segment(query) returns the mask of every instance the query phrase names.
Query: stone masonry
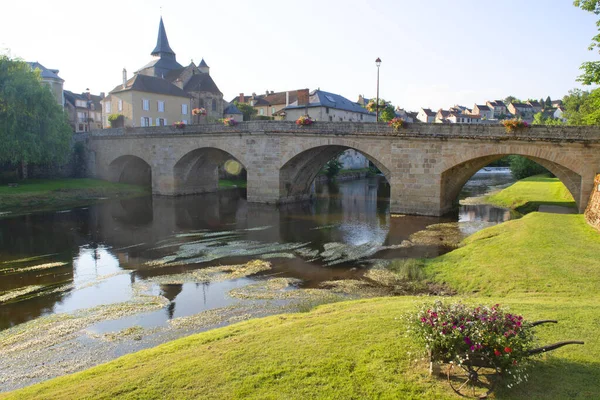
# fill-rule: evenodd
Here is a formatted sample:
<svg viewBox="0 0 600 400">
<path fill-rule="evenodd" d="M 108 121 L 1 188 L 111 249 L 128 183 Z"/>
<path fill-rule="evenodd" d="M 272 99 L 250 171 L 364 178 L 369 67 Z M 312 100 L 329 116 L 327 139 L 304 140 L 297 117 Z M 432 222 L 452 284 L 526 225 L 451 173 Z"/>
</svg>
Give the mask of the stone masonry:
<svg viewBox="0 0 600 400">
<path fill-rule="evenodd" d="M 215 124 L 186 126 L 183 130 L 172 127 L 124 128 L 96 131 L 88 135 L 86 142 L 90 176 L 115 181 L 139 178 L 151 181 L 153 194 L 178 195 L 215 191 L 218 184 L 218 166 L 232 157 L 247 169 L 248 185 L 248 201 L 262 203 L 284 203 L 308 198 L 311 183 L 323 165 L 343 150 L 354 149 L 365 155 L 383 172 L 391 186 L 391 212 L 439 216 L 450 210 L 461 188 L 477 170 L 506 155 L 514 154 L 528 157 L 550 170 L 563 182 L 573 195 L 581 213 L 585 210 L 594 185 L 594 178 L 600 170 L 600 129 L 595 127 L 535 127 L 508 135 L 502 126 L 470 125 L 413 124 L 397 133 L 385 124 L 368 123 L 318 122 L 310 126 L 297 126 L 293 122 L 277 121 L 250 121 L 231 127 Z"/>
</svg>

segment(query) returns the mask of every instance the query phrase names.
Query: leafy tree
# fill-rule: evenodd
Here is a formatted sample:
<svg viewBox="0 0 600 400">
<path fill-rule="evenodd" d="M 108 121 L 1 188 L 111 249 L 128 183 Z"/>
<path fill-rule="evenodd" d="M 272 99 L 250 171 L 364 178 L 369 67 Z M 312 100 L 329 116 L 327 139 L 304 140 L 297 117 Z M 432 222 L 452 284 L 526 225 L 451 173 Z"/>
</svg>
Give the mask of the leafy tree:
<svg viewBox="0 0 600 400">
<path fill-rule="evenodd" d="M 257 114 L 257 110 L 253 108 L 250 104 L 245 103 L 241 103 L 236 100 L 237 101 L 234 101 L 235 106 L 243 113 L 243 120 L 245 121 L 249 121 Z"/>
<path fill-rule="evenodd" d="M 523 179 L 527 177 L 544 173 L 548 173 L 548 170 L 531 160 L 527 158 L 521 156 L 515 155 L 510 155 L 509 158 L 509 164 L 512 174 L 515 179 Z"/>
<path fill-rule="evenodd" d="M 545 106 L 548 107 L 552 107 L 552 101 L 550 97 L 551 96 L 548 96 L 545 101 Z"/>
<path fill-rule="evenodd" d="M 534 118 L 532 122 L 533 125 L 544 125 L 546 119 L 543 112 L 539 112 L 534 115 Z"/>
<path fill-rule="evenodd" d="M 579 111 L 580 116 L 583 124 L 586 125 L 600 125 L 600 89 L 595 89 L 589 94 L 581 105 Z"/>
<path fill-rule="evenodd" d="M 600 61 L 592 61 L 588 62 L 584 62 L 580 68 L 584 73 L 576 79 L 584 85 L 588 85 L 600 83 Z M 572 3 L 583 10 L 599 15 L 600 13 L 600 0 L 576 0 Z M 587 49 L 591 51 L 596 49 L 600 49 L 600 20 L 595 23 L 599 29 L 599 33 L 592 38 L 592 42 Z"/>
<path fill-rule="evenodd" d="M 0 56 L 0 162 L 6 162 L 21 165 L 21 176 L 26 178 L 26 164 L 31 163 L 62 163 L 66 161 L 70 153 L 70 149 L 72 132 L 63 108 L 57 103 L 49 88 L 41 82 L 39 71 L 33 71 L 27 63 L 17 60 L 13 60 L 5 56 Z"/>
<path fill-rule="evenodd" d="M 582 106 L 586 101 L 590 94 L 588 91 L 583 91 L 579 89 L 573 89 L 563 98 L 564 118 L 566 118 L 569 125 L 583 125 L 584 123 L 583 115 L 581 114 L 580 110 Z"/>
<path fill-rule="evenodd" d="M 332 159 L 328 162 L 327 163 L 323 169 L 324 169 L 326 176 L 330 179 L 334 178 L 339 172 L 342 168 L 343 167 L 341 163 L 338 159 L 337 157 L 333 159 Z"/>
<path fill-rule="evenodd" d="M 517 98 L 513 96 L 509 96 L 504 99 L 504 103 L 508 106 L 509 104 L 514 102 L 515 103 L 521 103 L 521 101 Z"/>
<path fill-rule="evenodd" d="M 383 99 L 379 99 L 379 120 L 382 121 L 387 122 L 393 119 L 396 115 L 394 106 L 389 102 Z M 376 101 L 372 100 L 364 107 L 370 112 L 377 113 Z"/>
<path fill-rule="evenodd" d="M 539 102 L 542 108 L 546 107 L 545 106 L 545 102 L 543 98 L 540 98 Z"/>
</svg>

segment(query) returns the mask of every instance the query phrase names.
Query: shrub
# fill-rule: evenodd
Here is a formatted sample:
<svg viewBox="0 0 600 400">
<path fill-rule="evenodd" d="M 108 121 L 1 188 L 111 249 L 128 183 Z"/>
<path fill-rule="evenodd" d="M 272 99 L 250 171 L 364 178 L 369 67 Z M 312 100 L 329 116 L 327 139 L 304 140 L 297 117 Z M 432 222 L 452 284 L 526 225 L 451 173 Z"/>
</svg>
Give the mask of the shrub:
<svg viewBox="0 0 600 400">
<path fill-rule="evenodd" d="M 546 173 L 548 173 L 548 170 L 540 165 L 529 159 L 521 156 L 514 155 L 509 157 L 509 164 L 513 177 L 518 180 L 526 178 L 530 176 Z"/>
<path fill-rule="evenodd" d="M 118 114 L 114 113 L 116 114 L 111 114 L 108 116 L 108 120 L 111 127 L 112 128 L 116 128 L 123 127 L 124 125 L 124 115 L 122 114 Z"/>
<path fill-rule="evenodd" d="M 526 123 L 528 122 L 517 119 L 507 119 L 502 121 L 502 125 L 505 127 L 506 133 L 513 133 L 519 130 L 525 129 L 530 127 L 529 123 Z"/>
<path fill-rule="evenodd" d="M 324 168 L 326 176 L 331 179 L 335 177 L 339 172 L 342 168 L 342 165 L 340 161 L 336 158 L 331 160 L 326 164 Z"/>
<path fill-rule="evenodd" d="M 391 119 L 388 123 L 388 126 L 391 126 L 396 132 L 405 127 L 406 123 L 405 123 L 404 119 L 396 117 L 396 118 Z"/>
</svg>

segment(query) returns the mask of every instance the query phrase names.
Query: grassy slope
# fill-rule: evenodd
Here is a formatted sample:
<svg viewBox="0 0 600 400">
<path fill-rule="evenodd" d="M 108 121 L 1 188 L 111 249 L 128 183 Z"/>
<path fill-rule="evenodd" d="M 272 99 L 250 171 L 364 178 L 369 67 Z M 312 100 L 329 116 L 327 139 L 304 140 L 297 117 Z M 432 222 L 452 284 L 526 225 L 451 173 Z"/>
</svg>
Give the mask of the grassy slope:
<svg viewBox="0 0 600 400">
<path fill-rule="evenodd" d="M 12 211 L 13 215 L 27 212 L 53 210 L 90 204 L 104 197 L 130 197 L 148 194 L 147 189 L 138 186 L 115 183 L 93 179 L 58 179 L 54 180 L 31 180 L 20 183 L 18 187 L 0 186 L 0 211 Z"/>
<path fill-rule="evenodd" d="M 128 356 L 80 373 L 56 379 L 9 394 L 7 398 L 130 398 L 248 398 L 265 399 L 294 398 L 417 398 L 432 399 L 457 398 L 443 379 L 429 378 L 423 361 L 415 361 L 418 349 L 411 339 L 404 336 L 405 328 L 400 315 L 413 309 L 417 298 L 398 297 L 326 305 L 306 314 L 285 315 L 250 321 L 188 337 Z M 533 213 L 523 218 L 481 231 L 465 241 L 465 246 L 443 256 L 427 261 L 425 271 L 430 278 L 457 288 L 461 300 L 473 303 L 503 303 L 530 319 L 558 319 L 561 323 L 538 328 L 541 345 L 569 339 L 584 339 L 587 345 L 566 347 L 544 355 L 537 361 L 529 382 L 511 390 L 501 389 L 496 397 L 506 399 L 552 398 L 556 399 L 597 398 L 600 379 L 600 259 L 600 235 L 586 224 L 582 216 Z"/>
<path fill-rule="evenodd" d="M 576 204 L 571 194 L 561 182 L 557 178 L 553 178 L 548 175 L 536 175 L 519 181 L 507 188 L 495 194 L 486 197 L 484 202 L 504 207 L 515 209 L 523 214 L 537 210 L 540 205 L 555 205 L 575 208 Z"/>
</svg>

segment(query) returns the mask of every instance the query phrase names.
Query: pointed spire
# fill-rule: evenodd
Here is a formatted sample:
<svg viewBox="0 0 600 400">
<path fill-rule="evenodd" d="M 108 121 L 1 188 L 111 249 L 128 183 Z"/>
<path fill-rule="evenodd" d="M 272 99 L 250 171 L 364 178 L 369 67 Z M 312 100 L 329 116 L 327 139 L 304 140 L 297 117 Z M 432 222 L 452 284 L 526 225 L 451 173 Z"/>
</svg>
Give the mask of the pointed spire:
<svg viewBox="0 0 600 400">
<path fill-rule="evenodd" d="M 169 45 L 164 25 L 163 20 L 161 16 L 157 41 L 156 47 L 151 54 L 153 56 L 157 56 L 161 57 L 168 54 L 174 58 L 175 54 Z"/>
<path fill-rule="evenodd" d="M 200 67 L 208 67 L 208 66 L 203 58 L 202 58 L 200 63 L 199 66 Z"/>
</svg>

